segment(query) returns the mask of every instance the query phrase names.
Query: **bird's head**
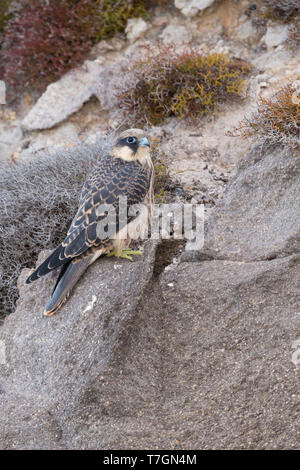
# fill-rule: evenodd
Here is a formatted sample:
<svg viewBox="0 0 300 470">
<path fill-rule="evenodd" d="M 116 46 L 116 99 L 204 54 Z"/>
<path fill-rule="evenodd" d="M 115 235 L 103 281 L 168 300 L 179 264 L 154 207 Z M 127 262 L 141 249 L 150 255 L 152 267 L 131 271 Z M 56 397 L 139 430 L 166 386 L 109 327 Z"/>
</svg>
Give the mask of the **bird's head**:
<svg viewBox="0 0 300 470">
<path fill-rule="evenodd" d="M 138 129 L 128 129 L 120 134 L 117 138 L 113 147 L 111 153 L 114 157 L 122 159 L 126 161 L 137 161 L 144 166 L 151 166 L 150 148 L 150 144 L 148 138 L 144 130 Z"/>
</svg>

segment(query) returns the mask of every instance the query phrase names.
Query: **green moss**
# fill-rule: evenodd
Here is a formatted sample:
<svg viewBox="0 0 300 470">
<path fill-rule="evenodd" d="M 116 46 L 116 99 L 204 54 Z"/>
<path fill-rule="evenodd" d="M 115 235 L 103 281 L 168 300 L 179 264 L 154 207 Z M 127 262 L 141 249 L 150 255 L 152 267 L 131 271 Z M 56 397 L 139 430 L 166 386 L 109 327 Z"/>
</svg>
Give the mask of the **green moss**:
<svg viewBox="0 0 300 470">
<path fill-rule="evenodd" d="M 146 1 L 142 0 L 123 1 L 107 0 L 97 0 L 97 7 L 95 10 L 96 21 L 98 22 L 97 33 L 94 39 L 97 41 L 111 37 L 117 33 L 124 31 L 129 18 L 147 16 L 147 8 Z"/>
<path fill-rule="evenodd" d="M 1 0 L 0 5 L 0 33 L 3 31 L 5 26 L 11 17 L 12 16 L 9 12 L 8 13 L 11 2 L 11 0 Z"/>
</svg>

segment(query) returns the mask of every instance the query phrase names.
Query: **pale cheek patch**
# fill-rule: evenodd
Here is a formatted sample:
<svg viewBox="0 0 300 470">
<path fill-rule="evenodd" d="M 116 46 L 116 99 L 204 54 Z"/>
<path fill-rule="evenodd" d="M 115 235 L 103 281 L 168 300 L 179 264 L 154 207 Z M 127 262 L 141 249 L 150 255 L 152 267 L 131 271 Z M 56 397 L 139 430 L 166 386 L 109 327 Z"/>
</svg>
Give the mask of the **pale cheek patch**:
<svg viewBox="0 0 300 470">
<path fill-rule="evenodd" d="M 120 158 L 126 161 L 131 161 L 135 159 L 135 157 L 133 152 L 128 146 L 124 146 L 122 147 L 118 147 L 114 149 L 113 148 L 112 155 L 118 158 Z"/>
<path fill-rule="evenodd" d="M 113 149 L 111 153 L 114 157 L 123 159 L 125 161 L 139 161 L 143 166 L 147 166 L 152 169 L 152 163 L 149 148 L 147 147 L 139 147 L 136 153 L 133 152 L 131 148 L 127 146 L 122 146 L 124 147 L 117 147 Z"/>
</svg>

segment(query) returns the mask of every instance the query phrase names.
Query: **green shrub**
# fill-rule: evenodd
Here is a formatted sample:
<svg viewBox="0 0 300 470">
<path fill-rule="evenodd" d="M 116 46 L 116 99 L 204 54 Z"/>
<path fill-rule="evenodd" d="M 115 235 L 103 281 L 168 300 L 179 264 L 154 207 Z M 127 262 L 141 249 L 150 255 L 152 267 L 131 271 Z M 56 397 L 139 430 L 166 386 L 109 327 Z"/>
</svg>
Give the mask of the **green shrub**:
<svg viewBox="0 0 300 470">
<path fill-rule="evenodd" d="M 11 17 L 11 14 L 9 13 L 9 9 L 11 2 L 11 0 L 1 0 L 0 7 L 0 35 L 3 31 L 5 26 Z"/>
<path fill-rule="evenodd" d="M 148 49 L 144 58 L 132 63 L 128 74 L 117 88 L 116 93 L 119 106 L 124 115 L 137 125 L 149 124 L 154 125 L 158 124 L 171 115 L 181 118 L 196 119 L 205 114 L 210 114 L 216 111 L 220 103 L 243 96 L 245 87 L 244 77 L 249 73 L 252 67 L 249 63 L 235 58 L 231 58 L 225 54 L 203 54 L 192 48 L 188 48 L 183 52 L 176 52 L 175 46 L 160 46 L 159 49 Z"/>
</svg>

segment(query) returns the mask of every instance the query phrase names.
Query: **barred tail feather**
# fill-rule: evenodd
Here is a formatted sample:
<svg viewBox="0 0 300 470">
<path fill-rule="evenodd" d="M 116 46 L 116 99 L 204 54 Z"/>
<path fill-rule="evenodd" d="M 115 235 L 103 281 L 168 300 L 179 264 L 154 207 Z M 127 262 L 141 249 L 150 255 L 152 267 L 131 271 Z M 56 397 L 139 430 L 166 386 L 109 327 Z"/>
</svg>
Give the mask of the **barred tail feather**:
<svg viewBox="0 0 300 470">
<path fill-rule="evenodd" d="M 40 266 L 27 278 L 26 283 L 28 284 L 36 280 L 42 276 L 57 268 L 62 265 L 67 263 L 70 262 L 70 258 L 64 258 L 63 255 L 64 248 L 60 245 L 59 247 L 54 250 L 54 251 Z"/>
<path fill-rule="evenodd" d="M 93 254 L 79 261 L 75 262 L 69 262 L 68 266 L 63 268 L 59 276 L 51 298 L 45 308 L 44 314 L 48 316 L 52 315 L 62 306 L 69 296 L 72 289 L 89 265 L 93 260 Z"/>
</svg>

